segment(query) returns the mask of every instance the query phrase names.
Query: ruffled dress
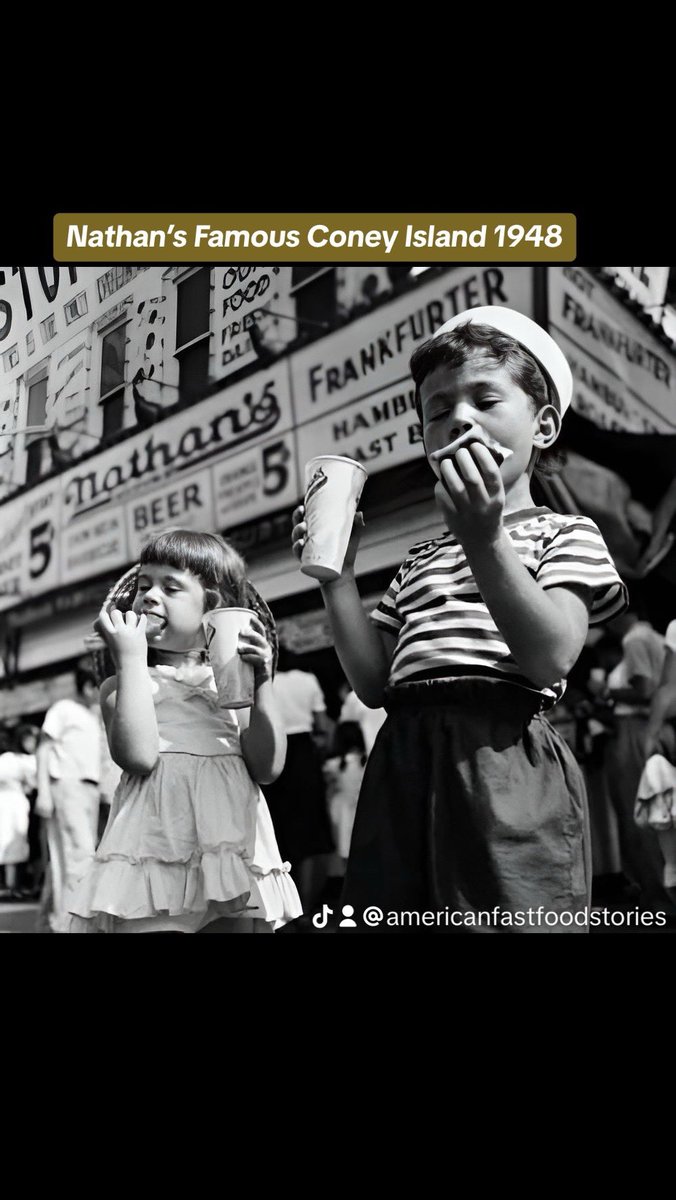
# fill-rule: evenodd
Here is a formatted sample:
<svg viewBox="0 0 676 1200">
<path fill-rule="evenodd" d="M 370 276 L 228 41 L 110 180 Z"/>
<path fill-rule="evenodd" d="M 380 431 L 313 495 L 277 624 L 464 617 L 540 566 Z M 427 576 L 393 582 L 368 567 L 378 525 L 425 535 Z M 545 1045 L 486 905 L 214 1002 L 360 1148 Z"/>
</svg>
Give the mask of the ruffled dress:
<svg viewBox="0 0 676 1200">
<path fill-rule="evenodd" d="M 252 781 L 242 756 L 239 727 L 234 711 L 219 708 L 213 673 L 207 664 L 180 668 L 164 665 L 150 668 L 160 741 L 159 760 L 150 775 L 123 773 L 112 801 L 110 816 L 91 867 L 72 892 L 67 908 L 73 914 L 69 932 L 135 932 L 170 931 L 195 932 L 220 916 L 259 918 L 277 928 L 303 913 L 288 861 L 281 860 L 267 803 L 258 785 Z"/>
</svg>

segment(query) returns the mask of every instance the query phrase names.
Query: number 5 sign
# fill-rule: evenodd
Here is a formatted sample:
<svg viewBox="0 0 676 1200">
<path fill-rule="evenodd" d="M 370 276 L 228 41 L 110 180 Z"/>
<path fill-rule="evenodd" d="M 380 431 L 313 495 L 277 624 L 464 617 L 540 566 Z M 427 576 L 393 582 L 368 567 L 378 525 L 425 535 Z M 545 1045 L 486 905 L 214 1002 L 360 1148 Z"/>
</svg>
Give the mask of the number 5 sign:
<svg viewBox="0 0 676 1200">
<path fill-rule="evenodd" d="M 59 585 L 59 540 L 61 493 L 58 480 L 35 488 L 26 498 L 23 523 L 26 541 L 21 574 L 21 590 L 24 597 L 48 591 Z"/>
</svg>

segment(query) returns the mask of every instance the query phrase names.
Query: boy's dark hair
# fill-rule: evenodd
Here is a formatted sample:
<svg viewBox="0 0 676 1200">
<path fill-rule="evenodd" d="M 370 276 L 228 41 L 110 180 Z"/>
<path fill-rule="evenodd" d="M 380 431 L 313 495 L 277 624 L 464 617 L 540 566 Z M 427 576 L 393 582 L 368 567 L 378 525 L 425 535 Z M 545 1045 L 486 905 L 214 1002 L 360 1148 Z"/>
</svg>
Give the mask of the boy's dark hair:
<svg viewBox="0 0 676 1200">
<path fill-rule="evenodd" d="M 546 379 L 537 361 L 514 339 L 490 326 L 469 321 L 448 332 L 427 340 L 416 349 L 410 359 L 410 371 L 416 386 L 415 395 L 416 410 L 422 425 L 423 420 L 420 393 L 420 386 L 426 377 L 439 366 L 457 367 L 462 365 L 474 354 L 483 352 L 507 369 L 514 382 L 531 399 L 534 415 L 547 404 L 551 404 L 558 409 Z M 562 464 L 564 458 L 558 451 L 551 449 L 539 452 L 534 469 L 545 475 L 556 473 Z"/>
</svg>

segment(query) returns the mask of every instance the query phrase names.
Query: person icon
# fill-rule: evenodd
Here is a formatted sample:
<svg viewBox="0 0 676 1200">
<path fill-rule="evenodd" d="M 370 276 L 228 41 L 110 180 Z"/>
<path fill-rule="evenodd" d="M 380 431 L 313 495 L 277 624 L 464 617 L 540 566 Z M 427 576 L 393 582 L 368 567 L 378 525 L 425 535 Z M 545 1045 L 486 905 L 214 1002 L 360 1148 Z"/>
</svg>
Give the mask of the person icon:
<svg viewBox="0 0 676 1200">
<path fill-rule="evenodd" d="M 352 919 L 354 911 L 354 907 L 349 904 L 342 907 L 343 920 L 340 921 L 339 928 L 347 927 L 352 928 L 356 928 L 356 922 Z"/>
</svg>

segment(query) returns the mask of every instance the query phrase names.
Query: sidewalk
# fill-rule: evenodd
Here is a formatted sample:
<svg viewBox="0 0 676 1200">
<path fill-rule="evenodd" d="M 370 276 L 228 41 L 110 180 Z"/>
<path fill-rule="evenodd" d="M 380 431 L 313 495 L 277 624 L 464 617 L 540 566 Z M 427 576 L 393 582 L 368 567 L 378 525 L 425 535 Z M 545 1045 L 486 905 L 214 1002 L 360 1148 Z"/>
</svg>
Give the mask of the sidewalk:
<svg viewBox="0 0 676 1200">
<path fill-rule="evenodd" d="M 0 933 L 33 933 L 37 932 L 35 928 L 40 906 L 36 903 L 23 903 L 1 902 L 0 907 Z"/>
</svg>

